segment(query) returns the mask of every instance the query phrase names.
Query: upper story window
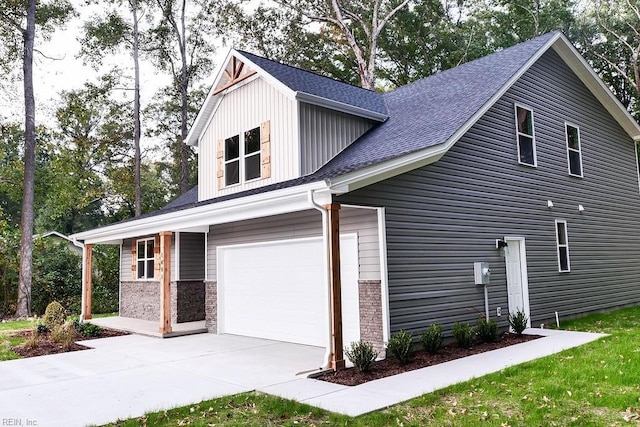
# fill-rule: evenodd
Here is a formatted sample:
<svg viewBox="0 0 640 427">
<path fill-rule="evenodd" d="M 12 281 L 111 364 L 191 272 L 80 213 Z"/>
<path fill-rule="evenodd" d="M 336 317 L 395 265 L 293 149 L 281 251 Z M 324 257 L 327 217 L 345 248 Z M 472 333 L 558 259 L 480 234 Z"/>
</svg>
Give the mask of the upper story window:
<svg viewBox="0 0 640 427">
<path fill-rule="evenodd" d="M 526 165 L 533 166 L 537 166 L 536 157 L 533 111 L 517 104 L 515 108 L 516 112 L 517 142 L 518 148 L 518 163 Z"/>
<path fill-rule="evenodd" d="M 241 134 L 225 139 L 224 146 L 224 168 L 225 186 L 227 186 L 240 183 L 241 176 L 244 182 L 262 177 L 261 176 L 261 150 L 260 127 L 256 127 Z"/>
<path fill-rule="evenodd" d="M 579 177 L 583 177 L 580 137 L 579 127 L 568 124 L 565 124 L 566 132 L 567 153 L 568 161 L 568 170 L 570 175 Z"/>
<path fill-rule="evenodd" d="M 557 246 L 558 264 L 558 268 L 559 272 L 569 272 L 570 270 L 569 250 L 568 245 L 568 236 L 567 225 L 566 221 L 557 220 L 555 221 L 556 227 Z"/>
<path fill-rule="evenodd" d="M 154 254 L 154 238 L 150 238 L 148 239 L 142 239 L 137 241 L 137 249 L 136 253 L 137 259 L 137 279 L 154 279 L 154 265 L 155 261 Z"/>
</svg>

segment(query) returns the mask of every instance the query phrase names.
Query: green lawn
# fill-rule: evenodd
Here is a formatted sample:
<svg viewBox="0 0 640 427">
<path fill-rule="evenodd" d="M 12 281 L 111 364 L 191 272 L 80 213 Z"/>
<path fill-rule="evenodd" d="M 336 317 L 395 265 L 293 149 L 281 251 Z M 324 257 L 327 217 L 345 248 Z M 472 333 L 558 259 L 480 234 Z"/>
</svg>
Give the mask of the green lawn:
<svg viewBox="0 0 640 427">
<path fill-rule="evenodd" d="M 158 426 L 188 425 L 193 426 L 240 426 L 269 425 L 295 426 L 317 425 L 366 426 L 476 426 L 480 424 L 490 426 L 615 426 L 640 425 L 640 306 L 605 314 L 597 314 L 561 324 L 563 329 L 604 332 L 612 335 L 592 343 L 541 359 L 506 369 L 500 372 L 453 386 L 412 400 L 385 410 L 354 418 L 341 416 L 283 399 L 257 393 L 247 393 L 204 402 L 168 411 L 158 412 L 112 425 L 135 426 L 139 425 Z"/>
<path fill-rule="evenodd" d="M 36 319 L 30 320 L 23 320 L 7 322 L 0 322 L 0 333 L 8 331 L 15 331 L 27 329 L 34 327 L 36 324 Z"/>
</svg>

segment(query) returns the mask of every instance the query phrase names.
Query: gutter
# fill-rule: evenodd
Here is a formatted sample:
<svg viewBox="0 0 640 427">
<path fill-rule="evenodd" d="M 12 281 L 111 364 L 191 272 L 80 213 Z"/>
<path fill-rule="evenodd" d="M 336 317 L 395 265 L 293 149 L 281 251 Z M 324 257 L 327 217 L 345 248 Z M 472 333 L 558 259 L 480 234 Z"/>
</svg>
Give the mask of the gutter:
<svg viewBox="0 0 640 427">
<path fill-rule="evenodd" d="M 325 301 L 328 315 L 326 321 L 326 332 L 327 342 L 322 369 L 326 369 L 330 366 L 332 341 L 331 340 L 331 304 L 330 295 L 329 262 L 328 258 L 329 254 L 327 230 L 328 216 L 326 209 L 314 200 L 314 190 L 310 189 L 307 193 L 307 199 L 311 207 L 319 211 L 322 216 L 322 227 L 323 231 L 322 235 L 324 254 L 323 252 L 323 257 L 325 289 Z"/>
</svg>

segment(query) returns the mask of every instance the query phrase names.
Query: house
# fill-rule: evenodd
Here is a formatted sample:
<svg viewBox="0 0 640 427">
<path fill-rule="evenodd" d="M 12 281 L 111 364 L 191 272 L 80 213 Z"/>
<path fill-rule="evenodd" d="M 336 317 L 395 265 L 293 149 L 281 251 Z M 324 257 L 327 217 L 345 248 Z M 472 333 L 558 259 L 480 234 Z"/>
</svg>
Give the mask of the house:
<svg viewBox="0 0 640 427">
<path fill-rule="evenodd" d="M 435 321 L 449 330 L 454 321 L 473 321 L 488 308 L 490 317 L 507 326 L 507 313 L 522 309 L 536 326 L 558 315 L 564 317 L 640 303 L 640 192 L 635 143 L 640 137 L 640 128 L 562 33 L 553 32 L 381 95 L 240 51 L 231 50 L 185 142 L 199 149 L 199 186 L 157 212 L 72 236 L 87 243 L 86 269 L 90 268 L 92 244 L 121 244 L 121 315 L 159 321 L 161 333 L 169 333 L 174 323 L 204 318 L 210 332 L 245 335 L 326 347 L 328 365 L 335 369 L 343 366 L 342 347 L 360 338 L 382 347 L 392 333 L 404 329 L 418 334 Z M 488 262 L 490 278 L 485 302 L 484 288 L 474 283 L 474 262 Z M 84 318 L 90 318 L 90 275 L 85 275 Z"/>
<path fill-rule="evenodd" d="M 83 245 L 77 241 L 72 239 L 65 235 L 56 231 L 50 231 L 45 233 L 32 236 L 34 240 L 41 239 L 45 239 L 52 240 L 58 243 L 63 243 L 68 247 L 69 251 L 79 256 L 81 256 L 83 252 Z"/>
</svg>

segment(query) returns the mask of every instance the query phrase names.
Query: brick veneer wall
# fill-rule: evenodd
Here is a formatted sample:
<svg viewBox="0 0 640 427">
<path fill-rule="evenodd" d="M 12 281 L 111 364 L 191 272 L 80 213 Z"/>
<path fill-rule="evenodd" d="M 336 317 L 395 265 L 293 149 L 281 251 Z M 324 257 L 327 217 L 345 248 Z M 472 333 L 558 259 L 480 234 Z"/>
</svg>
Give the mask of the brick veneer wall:
<svg viewBox="0 0 640 427">
<path fill-rule="evenodd" d="M 369 342 L 374 345 L 375 349 L 380 352 L 384 351 L 383 332 L 382 299 L 381 296 L 381 280 L 358 280 L 359 290 L 360 329 L 361 341 Z"/>
<path fill-rule="evenodd" d="M 217 333 L 217 281 L 204 281 L 205 293 L 205 302 L 204 306 L 205 310 L 205 325 L 210 333 Z"/>
<path fill-rule="evenodd" d="M 188 322 L 205 320 L 205 285 L 203 281 L 179 281 L 177 284 L 177 290 L 176 323 Z"/>
<path fill-rule="evenodd" d="M 156 281 L 122 281 L 120 285 L 121 287 L 121 293 L 120 316 L 153 321 L 160 321 L 160 284 Z"/>
</svg>

